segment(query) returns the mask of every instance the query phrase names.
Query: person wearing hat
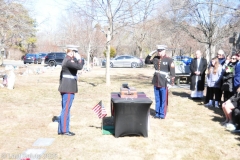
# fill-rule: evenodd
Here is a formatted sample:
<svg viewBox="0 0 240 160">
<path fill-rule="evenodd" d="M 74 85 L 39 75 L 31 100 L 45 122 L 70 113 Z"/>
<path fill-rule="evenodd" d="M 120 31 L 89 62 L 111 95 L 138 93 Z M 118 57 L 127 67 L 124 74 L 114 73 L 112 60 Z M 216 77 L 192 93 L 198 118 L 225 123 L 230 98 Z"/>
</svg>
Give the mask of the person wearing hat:
<svg viewBox="0 0 240 160">
<path fill-rule="evenodd" d="M 226 60 L 225 56 L 224 51 L 220 49 L 220 51 L 219 49 L 217 54 L 220 64 L 223 66 Z"/>
<path fill-rule="evenodd" d="M 69 130 L 70 116 L 70 111 L 75 94 L 76 93 L 78 92 L 77 81 L 77 71 L 82 69 L 85 62 L 81 60 L 81 56 L 77 53 L 77 48 L 72 47 L 68 47 L 66 51 L 66 55 L 67 54 L 62 63 L 62 69 L 60 73 L 60 84 L 58 90 L 60 93 L 62 97 L 62 110 L 59 118 L 58 119 L 58 124 L 59 122 L 58 129 L 58 134 L 61 135 L 73 136 L 76 134 Z"/>
<path fill-rule="evenodd" d="M 226 60 L 224 51 L 221 49 L 219 50 L 218 50 L 217 54 L 219 61 L 222 66 L 224 66 Z M 220 101 L 218 105 L 221 106 L 221 100 L 223 92 L 221 89 L 220 92 L 218 99 L 220 99 Z M 221 84 L 220 85 L 222 86 L 223 81 L 221 79 Z"/>
<path fill-rule="evenodd" d="M 156 111 L 154 118 L 164 119 L 166 116 L 167 107 L 168 103 L 168 83 L 170 83 L 174 85 L 175 71 L 175 67 L 172 58 L 166 56 L 166 46 L 164 45 L 157 45 L 157 52 L 152 60 L 154 66 L 155 72 L 153 76 L 152 83 L 154 85 L 155 103 L 155 113 Z"/>
</svg>

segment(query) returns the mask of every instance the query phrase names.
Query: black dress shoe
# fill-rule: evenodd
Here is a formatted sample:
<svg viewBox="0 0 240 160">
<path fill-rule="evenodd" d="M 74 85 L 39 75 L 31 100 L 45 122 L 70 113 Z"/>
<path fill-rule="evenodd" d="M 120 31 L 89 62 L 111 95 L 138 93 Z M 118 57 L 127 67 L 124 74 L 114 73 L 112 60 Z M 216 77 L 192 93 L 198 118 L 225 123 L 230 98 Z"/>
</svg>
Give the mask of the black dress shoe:
<svg viewBox="0 0 240 160">
<path fill-rule="evenodd" d="M 75 133 L 69 131 L 70 134 L 75 135 Z"/>
<path fill-rule="evenodd" d="M 62 133 L 62 135 L 70 136 L 74 136 L 75 134 L 71 132 L 65 132 L 67 133 Z"/>
<path fill-rule="evenodd" d="M 160 117 L 156 116 L 152 117 L 155 119 L 160 119 Z"/>
<path fill-rule="evenodd" d="M 58 122 L 59 118 L 58 116 L 53 116 L 52 121 L 53 122 Z"/>
</svg>

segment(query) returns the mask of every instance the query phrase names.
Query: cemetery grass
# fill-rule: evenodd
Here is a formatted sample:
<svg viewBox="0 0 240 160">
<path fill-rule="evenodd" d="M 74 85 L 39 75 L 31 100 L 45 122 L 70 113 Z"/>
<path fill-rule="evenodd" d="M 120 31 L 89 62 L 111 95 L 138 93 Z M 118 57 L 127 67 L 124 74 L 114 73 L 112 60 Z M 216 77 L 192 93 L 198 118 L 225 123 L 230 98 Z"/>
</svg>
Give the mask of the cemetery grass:
<svg viewBox="0 0 240 160">
<path fill-rule="evenodd" d="M 78 159 L 102 159 L 106 160 L 117 159 L 135 160 L 182 159 L 209 159 L 214 160 L 239 159 L 240 155 L 240 135 L 231 133 L 221 126 L 219 122 L 224 121 L 223 113 L 221 109 L 212 109 L 204 107 L 201 100 L 195 101 L 189 99 L 190 89 L 180 88 L 174 88 L 169 91 L 169 102 L 167 115 L 166 119 L 162 120 L 152 118 L 155 106 L 153 88 L 151 81 L 153 70 L 149 68 L 114 68 L 110 69 L 111 77 L 111 86 L 107 87 L 105 83 L 105 68 L 95 67 L 89 72 L 81 74 L 78 80 L 78 92 L 75 97 L 71 110 L 71 119 L 70 130 L 77 134 L 74 136 L 61 136 L 57 134 L 57 123 L 52 121 L 52 117 L 59 115 L 61 108 L 61 97 L 58 91 L 60 67 L 45 69 L 44 73 L 23 75 L 24 69 L 19 70 L 15 70 L 16 78 L 15 86 L 14 90 L 9 90 L 5 88 L 0 88 L 0 98 L 1 104 L 0 121 L 1 125 L 0 134 L 0 155 L 5 154 L 13 155 L 22 153 L 29 149 L 46 149 L 45 154 L 55 154 L 55 159 L 71 160 Z M 112 135 L 102 135 L 101 125 L 102 121 L 93 113 L 92 109 L 101 99 L 110 117 L 110 93 L 115 92 L 120 90 L 120 85 L 125 82 L 139 91 L 144 92 L 153 102 L 151 106 L 151 114 L 149 119 L 150 125 L 147 138 L 140 136 L 128 136 L 116 138 Z M 33 146 L 33 143 L 39 138 L 53 138 L 55 139 L 50 146 Z"/>
</svg>

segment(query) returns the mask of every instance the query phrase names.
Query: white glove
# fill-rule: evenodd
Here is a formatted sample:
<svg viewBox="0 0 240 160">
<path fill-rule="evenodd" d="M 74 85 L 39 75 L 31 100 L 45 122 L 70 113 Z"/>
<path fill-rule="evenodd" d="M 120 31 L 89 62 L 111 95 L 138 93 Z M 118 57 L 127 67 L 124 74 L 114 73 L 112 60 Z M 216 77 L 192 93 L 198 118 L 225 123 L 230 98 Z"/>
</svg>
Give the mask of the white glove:
<svg viewBox="0 0 240 160">
<path fill-rule="evenodd" d="M 80 61 L 81 57 L 79 53 L 75 53 L 75 57 L 78 61 L 79 59 Z"/>
<path fill-rule="evenodd" d="M 158 50 L 155 50 L 151 52 L 150 51 L 149 56 L 151 56 Z"/>
</svg>

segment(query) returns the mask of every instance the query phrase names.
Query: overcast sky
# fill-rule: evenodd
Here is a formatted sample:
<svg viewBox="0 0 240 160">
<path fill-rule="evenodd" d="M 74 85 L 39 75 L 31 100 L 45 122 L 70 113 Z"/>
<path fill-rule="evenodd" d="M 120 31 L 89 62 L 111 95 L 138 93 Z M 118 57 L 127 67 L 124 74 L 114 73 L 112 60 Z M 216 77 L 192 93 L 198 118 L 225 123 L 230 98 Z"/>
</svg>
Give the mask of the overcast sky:
<svg viewBox="0 0 240 160">
<path fill-rule="evenodd" d="M 43 30 L 50 27 L 53 29 L 55 29 L 59 19 L 63 13 L 64 11 L 68 6 L 68 2 L 65 0 L 30 0 L 25 4 L 30 11 L 30 14 L 32 18 L 36 19 L 36 20 L 38 24 L 38 29 Z"/>
</svg>

